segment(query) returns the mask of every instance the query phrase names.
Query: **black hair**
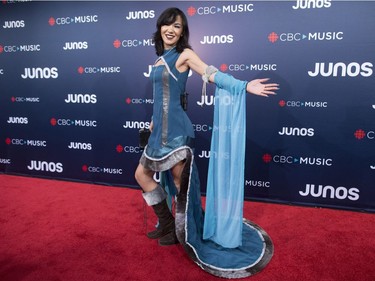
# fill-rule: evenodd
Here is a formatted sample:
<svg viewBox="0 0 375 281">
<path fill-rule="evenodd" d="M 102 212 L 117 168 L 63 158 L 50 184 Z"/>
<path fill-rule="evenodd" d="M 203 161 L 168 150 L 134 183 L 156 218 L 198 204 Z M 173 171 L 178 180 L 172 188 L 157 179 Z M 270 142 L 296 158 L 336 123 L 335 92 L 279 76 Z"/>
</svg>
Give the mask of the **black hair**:
<svg viewBox="0 0 375 281">
<path fill-rule="evenodd" d="M 155 44 L 156 55 L 161 56 L 164 51 L 164 46 L 163 41 L 161 35 L 161 27 L 164 25 L 169 25 L 175 22 L 177 16 L 180 16 L 182 20 L 182 25 L 183 29 L 182 35 L 178 41 L 176 47 L 177 52 L 180 53 L 186 48 L 191 48 L 189 41 L 189 30 L 188 23 L 187 19 L 185 15 L 180 9 L 173 7 L 174 8 L 169 8 L 162 12 L 157 21 L 156 26 L 156 31 L 153 35 L 153 39 Z"/>
</svg>

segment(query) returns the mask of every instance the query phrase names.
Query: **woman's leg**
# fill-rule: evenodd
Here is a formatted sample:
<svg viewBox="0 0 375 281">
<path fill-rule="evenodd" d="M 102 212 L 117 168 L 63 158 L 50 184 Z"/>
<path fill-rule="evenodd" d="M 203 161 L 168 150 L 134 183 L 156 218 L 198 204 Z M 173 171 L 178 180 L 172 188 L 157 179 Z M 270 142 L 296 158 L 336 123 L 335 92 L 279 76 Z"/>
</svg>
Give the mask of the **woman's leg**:
<svg viewBox="0 0 375 281">
<path fill-rule="evenodd" d="M 184 160 L 177 163 L 173 168 L 172 166 L 171 172 L 173 177 L 174 183 L 178 191 L 180 190 L 181 180 L 182 172 L 184 168 L 186 160 Z"/>
<path fill-rule="evenodd" d="M 142 164 L 139 164 L 136 170 L 135 174 L 135 178 L 138 183 L 141 187 L 144 192 L 150 192 L 156 188 L 157 187 L 157 183 L 153 178 L 155 172 L 148 169 L 145 169 Z"/>
<path fill-rule="evenodd" d="M 158 243 L 161 245 L 172 245 L 178 243 L 178 241 L 175 232 L 175 225 L 174 218 L 170 210 L 166 201 L 167 196 L 165 190 L 159 185 L 156 182 L 153 178 L 154 172 L 150 170 L 145 169 L 140 163 L 137 168 L 135 173 L 135 177 L 138 183 L 141 187 L 143 191 L 142 195 L 147 204 L 152 207 L 155 213 L 158 218 L 159 224 L 156 230 L 151 232 L 147 233 L 147 236 L 152 239 L 160 238 Z"/>
</svg>

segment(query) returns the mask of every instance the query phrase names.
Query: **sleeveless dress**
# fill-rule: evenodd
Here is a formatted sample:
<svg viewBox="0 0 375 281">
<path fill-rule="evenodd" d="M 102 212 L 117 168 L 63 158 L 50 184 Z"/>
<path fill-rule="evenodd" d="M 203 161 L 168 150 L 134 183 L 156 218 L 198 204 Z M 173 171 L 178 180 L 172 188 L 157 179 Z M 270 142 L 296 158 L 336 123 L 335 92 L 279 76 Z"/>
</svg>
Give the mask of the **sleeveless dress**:
<svg viewBox="0 0 375 281">
<path fill-rule="evenodd" d="M 178 148 L 186 146 L 191 147 L 195 136 L 192 124 L 186 113 L 183 109 L 180 103 L 180 96 L 184 94 L 189 70 L 181 73 L 175 67 L 176 62 L 180 54 L 174 48 L 164 52 L 163 57 L 168 69 L 165 64 L 153 66 L 150 77 L 152 81 L 153 87 L 154 102 L 153 109 L 153 119 L 154 128 L 149 138 L 148 144 L 142 157 L 141 162 L 145 167 L 155 171 L 164 171 L 169 169 L 182 160 L 186 158 L 186 151 Z M 173 77 L 169 72 L 169 71 L 175 76 Z"/>
<path fill-rule="evenodd" d="M 154 101 L 153 116 L 154 128 L 150 136 L 149 141 L 141 157 L 140 162 L 144 167 L 160 173 L 160 183 L 167 192 L 170 198 L 174 196 L 176 201 L 175 221 L 177 238 L 190 258 L 204 270 L 216 276 L 227 278 L 241 278 L 253 275 L 263 269 L 269 262 L 273 254 L 273 244 L 266 232 L 256 224 L 242 218 L 242 208 L 239 216 L 239 225 L 235 220 L 220 217 L 222 205 L 228 205 L 228 198 L 222 195 L 219 187 L 230 195 L 235 192 L 241 201 L 230 199 L 236 209 L 243 207 L 243 182 L 238 181 L 238 171 L 243 174 L 243 165 L 237 159 L 237 155 L 244 155 L 244 133 L 245 91 L 246 83 L 234 79 L 220 72 L 215 75 L 215 83 L 217 87 L 215 94 L 215 107 L 213 128 L 234 128 L 230 130 L 213 130 L 211 146 L 211 152 L 215 155 L 224 154 L 226 159 L 224 163 L 217 157 L 210 157 L 206 205 L 206 217 L 201 204 L 200 182 L 198 172 L 194 159 L 194 132 L 192 124 L 180 104 L 180 95 L 184 93 L 189 70 L 180 74 L 175 65 L 179 55 L 174 48 L 165 52 L 163 56 L 165 64 L 153 67 L 150 77 L 154 88 Z M 185 165 L 182 173 L 180 190 L 178 194 L 169 170 L 181 160 L 185 160 Z M 240 240 L 233 246 L 228 247 L 219 241 L 237 241 L 237 236 Z M 221 170 L 230 171 L 230 177 L 236 180 L 232 185 L 227 173 L 217 172 Z M 234 220 L 236 229 L 234 232 L 227 231 Z M 229 107 L 219 100 L 233 100 Z M 221 84 L 229 85 L 230 92 L 222 89 Z M 225 211 L 224 216 L 229 216 Z"/>
</svg>

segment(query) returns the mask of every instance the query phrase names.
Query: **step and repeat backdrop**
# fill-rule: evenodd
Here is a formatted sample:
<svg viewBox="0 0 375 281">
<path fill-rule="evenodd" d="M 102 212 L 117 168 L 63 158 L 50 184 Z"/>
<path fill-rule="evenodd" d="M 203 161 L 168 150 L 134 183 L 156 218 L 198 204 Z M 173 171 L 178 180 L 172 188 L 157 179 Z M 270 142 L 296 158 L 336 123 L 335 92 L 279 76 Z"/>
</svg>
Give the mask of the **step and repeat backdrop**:
<svg viewBox="0 0 375 281">
<path fill-rule="evenodd" d="M 204 61 L 242 80 L 266 78 L 281 85 L 277 96 L 267 98 L 247 95 L 247 140 L 245 182 L 245 199 L 375 212 L 375 78 L 374 74 L 375 52 L 375 1 L 298 0 L 294 1 L 177 1 L 0 1 L 0 173 L 52 178 L 138 188 L 133 174 L 142 152 L 138 145 L 138 129 L 149 127 L 153 103 L 152 86 L 149 78 L 150 68 L 156 58 L 152 37 L 158 17 L 165 8 L 175 5 L 185 12 L 189 21 L 192 47 Z M 189 95 L 188 114 L 193 122 L 197 140 L 195 154 L 204 193 L 205 189 L 212 125 L 214 85 L 209 85 L 207 98 L 201 98 L 202 81 L 199 75 L 191 73 L 187 87 Z"/>
</svg>

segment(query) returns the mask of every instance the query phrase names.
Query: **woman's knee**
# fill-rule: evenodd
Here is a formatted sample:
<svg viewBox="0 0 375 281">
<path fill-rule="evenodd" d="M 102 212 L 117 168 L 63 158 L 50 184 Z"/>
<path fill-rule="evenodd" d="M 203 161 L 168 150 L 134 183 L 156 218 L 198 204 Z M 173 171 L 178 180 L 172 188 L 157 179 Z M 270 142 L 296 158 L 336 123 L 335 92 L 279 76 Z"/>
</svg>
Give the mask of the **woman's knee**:
<svg viewBox="0 0 375 281">
<path fill-rule="evenodd" d="M 152 178 L 153 174 L 152 171 L 147 170 L 140 164 L 139 164 L 135 172 L 135 178 L 138 183 L 138 184 L 143 185 L 141 184 L 148 181 Z"/>
<path fill-rule="evenodd" d="M 134 175 L 136 180 L 138 183 L 139 184 L 142 180 L 144 177 L 143 167 L 140 165 L 139 164 L 136 170 Z"/>
</svg>

